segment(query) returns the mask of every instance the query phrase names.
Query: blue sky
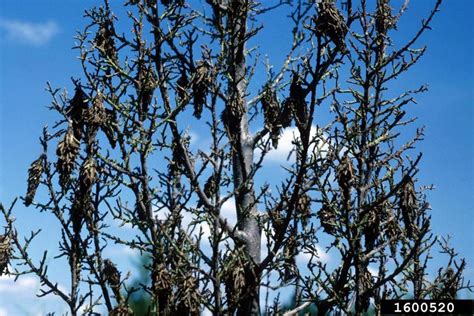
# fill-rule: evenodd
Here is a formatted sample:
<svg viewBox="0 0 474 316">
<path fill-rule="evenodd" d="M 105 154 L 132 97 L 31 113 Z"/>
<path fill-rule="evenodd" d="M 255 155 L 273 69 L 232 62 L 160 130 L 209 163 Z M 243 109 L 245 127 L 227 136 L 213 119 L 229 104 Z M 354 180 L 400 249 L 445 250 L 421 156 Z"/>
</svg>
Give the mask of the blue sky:
<svg viewBox="0 0 474 316">
<path fill-rule="evenodd" d="M 417 97 L 418 104 L 409 110 L 419 118 L 417 125 L 426 127 L 425 140 L 416 147 L 424 154 L 420 167 L 419 184 L 434 184 L 436 189 L 428 194 L 428 199 L 432 207 L 433 231 L 438 234 L 452 236 L 452 243 L 460 254 L 468 259 L 467 277 L 474 281 L 474 226 L 473 219 L 474 197 L 474 94 L 473 34 L 474 2 L 470 0 L 447 0 L 432 25 L 433 29 L 422 37 L 419 45 L 428 44 L 428 53 L 400 82 L 401 87 L 412 87 L 427 83 L 430 91 Z M 81 70 L 76 51 L 71 49 L 75 32 L 84 26 L 83 11 L 100 1 L 84 0 L 55 1 L 51 0 L 27 1 L 1 0 L 0 5 L 0 201 L 7 205 L 17 196 L 25 193 L 28 166 L 39 154 L 38 138 L 44 125 L 53 123 L 56 116 L 46 109 L 50 99 L 45 89 L 47 80 L 55 87 L 66 87 L 71 89 L 70 76 L 80 76 Z M 11 286 L 10 280 L 0 279 L 0 316 L 7 311 L 20 311 L 21 302 L 9 298 L 17 297 L 22 290 L 38 286 L 30 280 Z M 50 217 L 41 215 L 18 202 L 15 212 L 20 229 L 25 235 L 31 229 L 47 225 Z M 412 0 L 407 16 L 402 20 L 401 32 L 409 32 L 410 28 L 420 24 L 417 18 L 428 12 L 433 1 L 421 0 Z M 269 19 L 267 26 L 278 28 L 277 33 L 286 31 L 288 25 L 281 19 Z M 272 35 L 262 39 L 264 45 L 278 51 L 279 44 Z M 45 244 L 45 247 L 56 247 L 56 243 Z M 49 240 L 46 233 L 43 240 Z"/>
</svg>

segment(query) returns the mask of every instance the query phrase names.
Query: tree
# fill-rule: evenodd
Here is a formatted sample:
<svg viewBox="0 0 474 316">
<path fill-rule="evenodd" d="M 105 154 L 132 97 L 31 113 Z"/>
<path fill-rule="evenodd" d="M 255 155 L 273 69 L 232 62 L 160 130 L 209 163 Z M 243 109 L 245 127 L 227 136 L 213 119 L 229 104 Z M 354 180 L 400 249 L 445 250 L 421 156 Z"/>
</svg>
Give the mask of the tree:
<svg viewBox="0 0 474 316">
<path fill-rule="evenodd" d="M 1 248 L 1 272 L 11 256 L 24 266 L 10 272 L 17 275 L 34 272 L 41 280 L 43 295 L 56 294 L 66 302 L 72 315 L 108 310 L 109 315 L 131 315 L 130 298 L 136 290 L 149 293 L 151 315 L 196 315 L 206 309 L 216 315 L 231 314 L 243 315 L 280 314 L 279 288 L 292 286 L 295 290 L 295 306 L 288 316 L 310 307 L 322 316 L 329 312 L 361 313 L 380 306 L 380 300 L 412 295 L 416 298 L 454 298 L 461 289 L 472 289 L 462 276 L 465 264 L 443 239 L 439 244 L 450 260 L 431 283 L 428 279 L 430 254 L 438 242 L 430 230 L 430 215 L 423 188 L 416 187 L 420 154 L 414 155 L 415 144 L 424 136 L 420 128 L 408 142 L 401 132 L 410 130 L 409 105 L 415 102 L 413 96 L 426 90 L 424 86 L 395 95 L 390 85 L 418 62 L 427 49 L 414 47 L 442 4 L 439 0 L 408 42 L 396 46 L 391 38 L 409 2 L 393 9 L 389 0 L 368 1 L 280 1 L 269 4 L 252 0 L 190 2 L 182 1 L 131 0 L 124 3 L 127 13 L 124 22 L 115 15 L 108 0 L 85 13 L 88 24 L 77 36 L 77 46 L 84 73 L 73 81 L 74 96 L 48 86 L 52 97 L 51 109 L 60 115 L 54 127 L 44 129 L 41 139 L 42 152 L 28 171 L 28 190 L 23 202 L 55 217 L 60 225 L 60 257 L 65 257 L 71 274 L 70 289 L 64 291 L 47 275 L 47 253 L 38 264 L 30 257 L 28 246 L 37 233 L 21 242 L 9 209 L 2 208 L 7 225 Z M 262 64 L 252 42 L 263 28 L 262 18 L 272 10 L 289 13 L 293 41 L 286 59 L 277 71 L 267 63 Z M 129 281 L 111 260 L 104 257 L 104 250 L 113 243 L 125 245 L 150 258 L 144 264 L 149 280 L 138 284 Z M 294 133 L 292 157 L 280 180 L 258 178 L 269 154 L 278 147 L 283 134 L 292 129 Z M 191 120 L 210 141 L 209 148 L 193 148 L 186 125 Z M 338 266 L 332 268 L 320 260 L 322 248 L 341 259 Z M 235 205 L 236 225 L 222 212 L 224 203 L 231 201 Z M 122 236 L 112 227 L 116 222 L 133 227 L 134 236 Z M 299 253 L 306 253 L 306 263 L 296 262 Z M 329 123 L 318 122 L 318 117 L 331 116 Z M 39 186 L 45 198 L 35 198 Z M 256 76 L 266 71 L 266 79 Z"/>
</svg>

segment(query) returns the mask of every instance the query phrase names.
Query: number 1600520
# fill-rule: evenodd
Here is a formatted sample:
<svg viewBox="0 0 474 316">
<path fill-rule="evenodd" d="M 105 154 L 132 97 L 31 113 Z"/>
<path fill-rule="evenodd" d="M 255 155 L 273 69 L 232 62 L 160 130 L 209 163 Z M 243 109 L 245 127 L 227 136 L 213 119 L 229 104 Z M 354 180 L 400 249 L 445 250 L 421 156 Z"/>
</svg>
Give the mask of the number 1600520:
<svg viewBox="0 0 474 316">
<path fill-rule="evenodd" d="M 453 313 L 455 308 L 454 303 L 450 302 L 398 302 L 394 304 L 395 310 L 392 312 L 399 313 Z"/>
</svg>

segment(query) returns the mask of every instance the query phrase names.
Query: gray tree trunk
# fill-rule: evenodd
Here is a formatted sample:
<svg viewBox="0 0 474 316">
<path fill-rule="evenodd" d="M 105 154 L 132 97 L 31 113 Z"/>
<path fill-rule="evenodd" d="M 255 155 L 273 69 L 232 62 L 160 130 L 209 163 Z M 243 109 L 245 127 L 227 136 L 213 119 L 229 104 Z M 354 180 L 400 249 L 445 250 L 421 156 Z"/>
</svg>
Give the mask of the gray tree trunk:
<svg viewBox="0 0 474 316">
<path fill-rule="evenodd" d="M 233 168 L 234 186 L 236 190 L 236 206 L 239 231 L 244 232 L 244 251 L 249 262 L 245 267 L 245 281 L 244 296 L 238 305 L 237 315 L 260 315 L 259 296 L 260 277 L 256 271 L 261 259 L 261 230 L 258 224 L 258 212 L 255 203 L 255 194 L 251 172 L 253 163 L 254 149 L 251 135 L 249 134 L 248 125 L 247 109 L 245 97 L 246 93 L 246 71 L 245 44 L 246 26 L 249 6 L 246 0 L 241 0 L 233 2 L 229 2 L 228 30 L 231 35 L 229 61 L 229 71 L 230 75 L 229 86 L 229 100 L 226 106 L 227 113 L 238 113 L 237 120 L 230 123 L 239 126 L 230 126 L 229 132 L 233 148 Z"/>
</svg>

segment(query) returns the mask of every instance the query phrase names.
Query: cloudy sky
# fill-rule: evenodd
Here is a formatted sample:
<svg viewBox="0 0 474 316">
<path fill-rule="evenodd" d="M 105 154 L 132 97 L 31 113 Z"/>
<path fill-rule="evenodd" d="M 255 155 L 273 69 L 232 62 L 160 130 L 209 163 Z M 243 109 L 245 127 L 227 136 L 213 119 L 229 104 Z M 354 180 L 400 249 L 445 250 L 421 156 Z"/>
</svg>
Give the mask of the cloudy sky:
<svg viewBox="0 0 474 316">
<path fill-rule="evenodd" d="M 474 2 L 470 0 L 446 1 L 442 7 L 442 11 L 434 20 L 433 29 L 420 40 L 430 47 L 425 57 L 400 84 L 429 84 L 429 92 L 417 98 L 418 105 L 409 110 L 420 119 L 417 124 L 426 126 L 426 138 L 417 148 L 424 153 L 419 178 L 421 184 L 435 184 L 436 190 L 427 195 L 433 210 L 433 228 L 435 233 L 452 236 L 452 243 L 461 254 L 467 257 L 469 264 L 467 274 L 469 279 L 474 280 L 474 226 L 473 222 L 474 188 L 474 149 L 473 134 L 474 106 L 473 23 Z M 29 163 L 39 154 L 38 138 L 44 125 L 53 122 L 56 116 L 45 109 L 50 100 L 45 90 L 46 82 L 50 81 L 54 87 L 66 87 L 71 89 L 70 77 L 81 74 L 76 51 L 71 49 L 75 32 L 83 27 L 83 10 L 99 2 L 90 0 L 84 1 L 23 0 L 20 5 L 17 0 L 1 0 L 0 5 L 0 201 L 7 206 L 17 195 L 24 194 Z M 30 300 L 40 285 L 32 276 L 27 276 L 14 284 L 10 277 L 0 277 L 0 315 L 41 314 L 47 309 L 61 312 L 66 308 L 56 300 L 50 298 Z M 49 227 L 41 238 L 45 243 L 35 244 L 35 253 L 39 255 L 49 247 L 55 248 L 57 244 L 48 244 L 48 232 L 53 230 L 47 217 L 25 208 L 18 202 L 15 212 L 21 233 L 26 235 L 32 228 Z M 408 17 L 402 21 L 407 28 L 419 25 L 419 21 L 412 18 L 428 11 L 433 0 L 413 1 Z M 281 143 L 279 151 L 270 154 L 268 168 L 276 168 L 284 160 L 292 138 L 290 129 Z M 129 253 L 117 249 L 110 252 L 110 256 L 122 261 L 130 262 Z M 288 26 L 279 19 L 277 25 L 269 19 L 268 24 L 282 31 Z M 205 142 L 204 136 L 190 129 L 197 137 L 196 146 Z M 270 46 L 275 45 L 269 37 L 265 45 Z M 67 276 L 58 269 L 58 278 Z"/>
</svg>

